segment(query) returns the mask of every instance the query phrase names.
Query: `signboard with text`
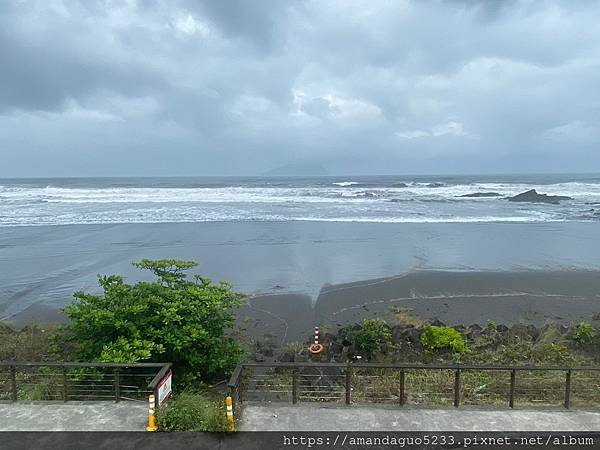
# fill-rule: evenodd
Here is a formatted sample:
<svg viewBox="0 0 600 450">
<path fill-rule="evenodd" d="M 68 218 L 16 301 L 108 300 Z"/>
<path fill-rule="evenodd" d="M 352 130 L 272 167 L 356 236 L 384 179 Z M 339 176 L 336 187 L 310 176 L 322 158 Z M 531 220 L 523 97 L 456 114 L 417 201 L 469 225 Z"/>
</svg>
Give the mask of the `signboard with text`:
<svg viewBox="0 0 600 450">
<path fill-rule="evenodd" d="M 173 371 L 169 370 L 162 379 L 157 387 L 158 397 L 158 405 L 161 405 L 172 396 L 172 372 Z"/>
</svg>

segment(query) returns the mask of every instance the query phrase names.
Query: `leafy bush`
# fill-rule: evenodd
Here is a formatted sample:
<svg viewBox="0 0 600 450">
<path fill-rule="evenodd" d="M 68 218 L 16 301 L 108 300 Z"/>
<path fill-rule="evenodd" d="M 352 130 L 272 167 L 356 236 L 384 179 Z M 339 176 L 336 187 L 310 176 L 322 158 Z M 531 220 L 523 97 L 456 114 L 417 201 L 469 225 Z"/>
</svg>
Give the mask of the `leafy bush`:
<svg viewBox="0 0 600 450">
<path fill-rule="evenodd" d="M 364 319 L 361 330 L 354 331 L 351 337 L 356 349 L 361 353 L 367 356 L 371 356 L 382 351 L 382 344 L 389 344 L 391 341 L 391 332 L 386 322 L 380 319 Z"/>
<path fill-rule="evenodd" d="M 68 326 L 62 328 L 58 339 L 63 346 L 72 344 L 77 357 L 87 361 L 118 362 L 124 363 L 142 361 L 173 362 L 175 375 L 179 382 L 188 383 L 200 378 L 206 380 L 221 375 L 234 367 L 241 355 L 241 346 L 226 335 L 234 320 L 233 308 L 239 307 L 242 295 L 233 291 L 227 283 L 214 284 L 209 280 L 196 275 L 191 282 L 183 271 L 197 266 L 194 262 L 170 260 L 143 260 L 133 265 L 139 268 L 149 270 L 157 277 L 154 281 L 139 282 L 133 285 L 125 283 L 123 277 L 116 275 L 99 277 L 99 283 L 105 294 L 101 295 L 78 292 L 74 294 L 75 300 L 64 310 L 71 322 Z"/>
<path fill-rule="evenodd" d="M 455 355 L 460 356 L 470 351 L 466 343 L 463 335 L 453 328 L 449 327 L 426 325 L 421 336 L 421 343 L 426 350 L 432 353 L 439 350 L 451 350 Z"/>
<path fill-rule="evenodd" d="M 174 397 L 166 406 L 159 409 L 157 415 L 157 420 L 160 431 L 167 431 L 171 432 L 178 431 L 211 432 L 218 432 L 227 431 L 226 409 L 223 402 L 209 400 L 205 394 L 184 392 Z"/>
<path fill-rule="evenodd" d="M 593 340 L 595 335 L 595 331 L 591 324 L 584 322 L 580 322 L 575 328 L 573 335 L 573 340 L 578 344 L 582 346 L 591 344 Z"/>
</svg>

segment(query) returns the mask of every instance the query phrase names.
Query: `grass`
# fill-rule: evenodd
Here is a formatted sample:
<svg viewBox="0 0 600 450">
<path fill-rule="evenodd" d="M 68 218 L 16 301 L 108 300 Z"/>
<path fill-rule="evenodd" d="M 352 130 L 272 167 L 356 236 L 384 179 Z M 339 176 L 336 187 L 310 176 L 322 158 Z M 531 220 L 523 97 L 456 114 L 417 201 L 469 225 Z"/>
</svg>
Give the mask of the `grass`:
<svg viewBox="0 0 600 450">
<path fill-rule="evenodd" d="M 175 432 L 191 431 L 196 432 L 220 432 L 227 431 L 227 425 L 225 404 L 223 400 L 212 397 L 210 393 L 206 392 L 192 392 L 188 391 L 177 395 L 164 407 L 160 408 L 157 415 L 158 426 L 160 431 Z"/>
</svg>

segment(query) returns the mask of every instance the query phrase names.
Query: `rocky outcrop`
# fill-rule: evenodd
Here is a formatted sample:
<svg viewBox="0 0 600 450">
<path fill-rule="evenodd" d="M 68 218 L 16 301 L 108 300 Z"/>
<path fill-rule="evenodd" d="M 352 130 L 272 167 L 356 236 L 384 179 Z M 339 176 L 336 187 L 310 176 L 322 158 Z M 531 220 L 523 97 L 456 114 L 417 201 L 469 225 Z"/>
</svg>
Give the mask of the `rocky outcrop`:
<svg viewBox="0 0 600 450">
<path fill-rule="evenodd" d="M 502 194 L 494 192 L 476 192 L 474 193 L 459 195 L 456 197 L 467 197 L 471 198 L 490 197 L 498 197 L 502 196 Z"/>
<path fill-rule="evenodd" d="M 509 197 L 508 200 L 514 202 L 528 202 L 537 203 L 558 204 L 564 200 L 572 200 L 572 198 L 567 196 L 555 196 L 544 194 L 540 194 L 534 189 L 524 192 L 513 197 Z"/>
</svg>

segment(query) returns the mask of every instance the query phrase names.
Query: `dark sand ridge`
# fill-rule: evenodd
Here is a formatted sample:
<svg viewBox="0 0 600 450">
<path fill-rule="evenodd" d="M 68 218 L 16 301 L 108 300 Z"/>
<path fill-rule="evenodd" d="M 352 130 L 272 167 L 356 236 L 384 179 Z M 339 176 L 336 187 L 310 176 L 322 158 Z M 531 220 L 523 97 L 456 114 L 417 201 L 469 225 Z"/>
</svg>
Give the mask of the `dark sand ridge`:
<svg viewBox="0 0 600 450">
<path fill-rule="evenodd" d="M 304 296 L 283 294 L 251 297 L 249 303 L 240 313 L 240 325 L 254 338 L 274 337 L 273 341 L 279 344 L 295 340 L 308 340 L 315 325 L 321 325 L 330 330 L 371 317 L 381 317 L 393 324 L 395 318 L 391 307 L 407 308 L 409 313 L 422 320 L 438 319 L 450 325 L 476 323 L 484 325 L 491 320 L 508 325 L 518 323 L 533 324 L 538 326 L 551 322 L 562 323 L 592 321 L 594 315 L 600 312 L 600 271 L 540 271 L 474 272 L 416 271 L 399 276 L 351 283 L 325 286 L 321 291 L 313 308 L 308 298 Z"/>
</svg>

